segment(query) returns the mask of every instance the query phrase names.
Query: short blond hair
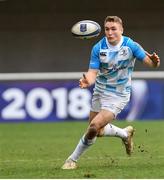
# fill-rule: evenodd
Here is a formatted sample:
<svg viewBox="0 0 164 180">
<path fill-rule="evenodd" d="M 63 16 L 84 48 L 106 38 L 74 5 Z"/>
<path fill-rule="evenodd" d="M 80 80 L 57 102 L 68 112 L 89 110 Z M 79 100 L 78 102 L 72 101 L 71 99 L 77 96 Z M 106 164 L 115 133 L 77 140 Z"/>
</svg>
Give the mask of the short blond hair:
<svg viewBox="0 0 164 180">
<path fill-rule="evenodd" d="M 104 25 L 108 22 L 114 22 L 119 23 L 123 28 L 123 23 L 121 18 L 117 16 L 108 16 L 105 18 Z"/>
</svg>

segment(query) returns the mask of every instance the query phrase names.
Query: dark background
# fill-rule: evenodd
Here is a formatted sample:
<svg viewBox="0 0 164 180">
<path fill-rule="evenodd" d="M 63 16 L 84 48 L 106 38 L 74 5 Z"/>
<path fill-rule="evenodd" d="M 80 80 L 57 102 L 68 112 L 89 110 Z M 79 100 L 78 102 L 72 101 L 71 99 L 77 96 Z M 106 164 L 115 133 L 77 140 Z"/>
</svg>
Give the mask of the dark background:
<svg viewBox="0 0 164 180">
<path fill-rule="evenodd" d="M 19 72 L 59 72 L 86 71 L 88 67 L 91 46 L 103 36 L 103 31 L 98 38 L 90 40 L 83 40 L 75 39 L 71 34 L 70 30 L 73 24 L 80 20 L 88 19 L 96 21 L 102 26 L 104 20 L 107 15 L 116 15 L 122 17 L 124 24 L 124 35 L 127 35 L 139 43 L 147 50 L 151 52 L 156 51 L 163 60 L 164 56 L 164 50 L 163 46 L 164 36 L 164 0 L 158 0 L 151 2 L 148 0 L 140 0 L 136 1 L 130 0 L 98 0 L 21 0 L 0 0 L 0 73 Z M 154 70 L 143 66 L 141 63 L 137 62 L 135 70 Z M 161 67 L 157 70 L 164 70 L 164 66 L 161 62 Z"/>
</svg>

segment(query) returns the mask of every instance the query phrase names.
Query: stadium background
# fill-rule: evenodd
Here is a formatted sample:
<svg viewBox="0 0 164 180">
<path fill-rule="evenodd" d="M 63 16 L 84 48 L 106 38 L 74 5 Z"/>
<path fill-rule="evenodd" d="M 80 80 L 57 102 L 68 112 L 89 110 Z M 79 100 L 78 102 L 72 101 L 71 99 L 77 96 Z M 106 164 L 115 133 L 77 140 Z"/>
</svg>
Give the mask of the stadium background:
<svg viewBox="0 0 164 180">
<path fill-rule="evenodd" d="M 91 19 L 97 21 L 102 27 L 104 19 L 107 15 L 118 15 L 123 19 L 125 30 L 125 34 L 133 38 L 140 43 L 150 52 L 155 51 L 159 53 L 162 60 L 164 56 L 163 46 L 164 28 L 163 18 L 164 19 L 164 0 L 157 0 L 153 3 L 148 0 L 139 0 L 135 1 L 127 0 L 112 1 L 108 0 L 99 1 L 91 0 L 90 1 L 86 0 L 81 1 L 75 0 L 25 0 L 1 0 L 0 3 L 0 73 L 13 72 L 59 72 L 86 71 L 86 67 L 88 67 L 88 62 L 91 46 L 100 38 L 89 41 L 83 41 L 75 39 L 71 36 L 70 30 L 73 24 L 80 20 L 87 19 Z M 150 70 L 137 63 L 136 70 Z M 163 70 L 164 68 L 163 62 L 158 70 Z"/>
<path fill-rule="evenodd" d="M 129 36 L 141 44 L 144 48 L 150 52 L 157 51 L 162 60 L 164 56 L 163 46 L 164 28 L 163 20 L 164 16 L 164 0 L 158 0 L 154 3 L 151 3 L 147 0 L 143 0 L 133 1 L 129 0 L 123 1 L 117 1 L 103 0 L 103 2 L 91 0 L 85 0 L 81 1 L 73 0 L 66 1 L 52 0 L 0 0 L 0 70 L 1 76 L 6 73 L 57 72 L 84 72 L 87 70 L 91 47 L 97 41 L 103 36 L 103 31 L 98 38 L 90 40 L 83 40 L 75 39 L 71 34 L 70 30 L 73 24 L 80 20 L 89 19 L 97 21 L 103 27 L 104 18 L 108 15 L 119 15 L 123 20 L 125 29 L 124 34 Z M 1 77 L 0 90 L 1 94 L 0 101 L 0 106 L 1 110 L 0 119 L 2 121 L 27 120 L 25 121 L 36 120 L 69 120 L 86 119 L 89 109 L 88 104 L 91 94 L 91 90 L 84 92 L 76 89 L 78 85 L 78 80 L 62 81 L 52 81 L 46 80 L 41 82 L 35 81 L 4 81 Z M 163 97 L 164 87 L 163 80 L 143 80 L 135 82 L 135 93 L 131 94 L 134 100 L 120 117 L 123 119 L 162 119 L 164 115 L 163 109 L 164 105 L 164 95 Z M 160 68 L 154 70 L 143 66 L 141 63 L 136 63 L 135 71 L 164 71 L 164 64 L 161 63 Z M 76 111 L 78 106 L 76 101 L 72 100 L 74 98 L 79 102 L 77 95 L 81 95 L 86 101 L 82 106 L 82 110 Z M 22 96 L 22 101 L 18 106 L 10 108 L 13 100 L 16 102 L 20 100 Z M 75 103 L 77 105 L 73 111 L 71 108 Z M 73 92 L 76 97 L 71 97 Z M 133 110 L 129 107 L 135 106 Z M 143 112 L 147 114 L 141 115 Z M 128 113 L 134 112 L 132 115 Z"/>
</svg>

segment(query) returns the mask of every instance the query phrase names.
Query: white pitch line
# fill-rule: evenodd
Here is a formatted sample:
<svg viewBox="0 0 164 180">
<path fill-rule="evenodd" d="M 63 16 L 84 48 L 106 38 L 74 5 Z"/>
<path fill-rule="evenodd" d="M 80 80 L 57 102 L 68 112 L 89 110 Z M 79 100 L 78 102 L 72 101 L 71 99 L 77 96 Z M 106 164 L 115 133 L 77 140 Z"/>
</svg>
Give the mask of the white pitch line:
<svg viewBox="0 0 164 180">
<path fill-rule="evenodd" d="M 110 156 L 108 157 L 102 157 L 94 158 L 90 157 L 84 158 L 82 159 L 89 160 L 96 160 L 111 159 L 116 160 L 120 160 L 124 159 L 122 160 L 129 159 L 142 159 L 140 158 L 144 159 L 143 158 L 142 156 L 135 157 L 131 157 L 121 156 L 113 158 L 112 155 L 110 158 Z M 6 159 L 8 160 L 0 160 L 1 163 L 5 163 L 20 162 L 33 162 L 34 160 L 35 159 L 24 159 L 12 160 Z M 38 159 L 34 161 L 37 162 L 53 162 L 58 161 L 62 161 L 65 159 L 58 158 L 57 159 L 51 160 Z M 149 158 L 155 159 L 153 158 L 160 159 L 164 158 L 164 155 L 159 155 L 161 156 L 149 156 L 144 158 L 148 158 L 151 159 Z"/>
</svg>

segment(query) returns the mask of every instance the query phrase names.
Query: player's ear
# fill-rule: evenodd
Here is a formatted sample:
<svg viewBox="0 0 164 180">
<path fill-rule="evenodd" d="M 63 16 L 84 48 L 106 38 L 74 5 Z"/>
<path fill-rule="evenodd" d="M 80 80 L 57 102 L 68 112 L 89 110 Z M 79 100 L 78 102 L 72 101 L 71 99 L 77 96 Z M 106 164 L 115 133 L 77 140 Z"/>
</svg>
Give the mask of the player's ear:
<svg viewBox="0 0 164 180">
<path fill-rule="evenodd" d="M 121 29 L 122 35 L 124 30 L 122 26 Z"/>
<path fill-rule="evenodd" d="M 122 35 L 123 34 L 123 30 L 124 30 L 122 25 L 120 25 L 120 30 Z"/>
</svg>

